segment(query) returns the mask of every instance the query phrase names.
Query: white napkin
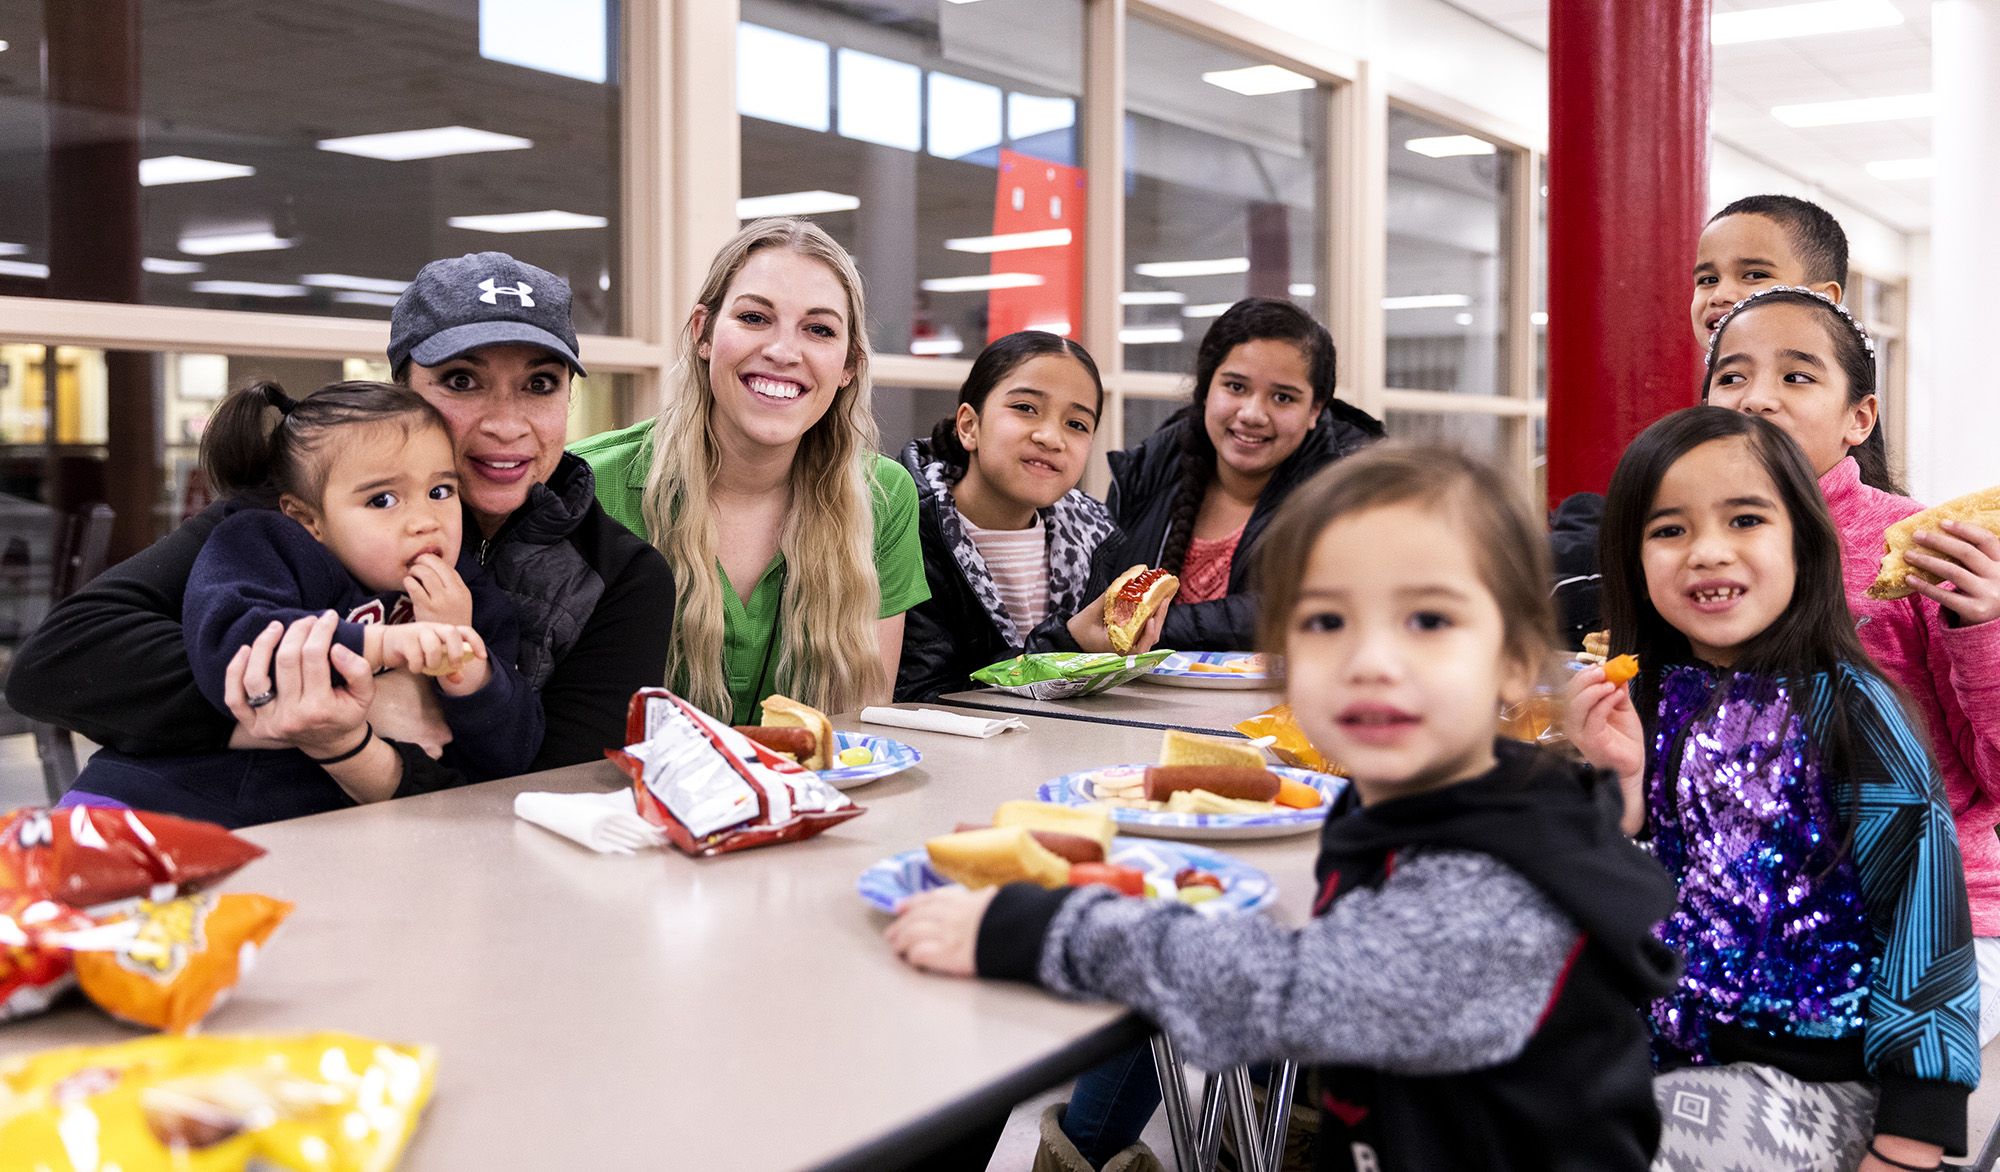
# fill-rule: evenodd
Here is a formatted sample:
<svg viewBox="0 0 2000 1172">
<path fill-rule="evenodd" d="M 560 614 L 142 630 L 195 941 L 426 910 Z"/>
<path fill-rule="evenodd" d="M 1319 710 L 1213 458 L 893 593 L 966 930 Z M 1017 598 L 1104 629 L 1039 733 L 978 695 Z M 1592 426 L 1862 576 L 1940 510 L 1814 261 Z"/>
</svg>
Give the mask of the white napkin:
<svg viewBox="0 0 2000 1172">
<path fill-rule="evenodd" d="M 633 791 L 627 788 L 607 793 L 592 792 L 576 793 L 526 792 L 517 795 L 514 808 L 517 816 L 601 853 L 631 854 L 636 850 L 664 845 L 663 832 L 638 817 Z"/>
<path fill-rule="evenodd" d="M 987 719 L 929 709 L 907 710 L 884 707 L 866 707 L 860 713 L 861 722 L 980 738 L 990 738 L 1010 729 L 1027 729 L 1025 723 L 1017 718 Z"/>
</svg>

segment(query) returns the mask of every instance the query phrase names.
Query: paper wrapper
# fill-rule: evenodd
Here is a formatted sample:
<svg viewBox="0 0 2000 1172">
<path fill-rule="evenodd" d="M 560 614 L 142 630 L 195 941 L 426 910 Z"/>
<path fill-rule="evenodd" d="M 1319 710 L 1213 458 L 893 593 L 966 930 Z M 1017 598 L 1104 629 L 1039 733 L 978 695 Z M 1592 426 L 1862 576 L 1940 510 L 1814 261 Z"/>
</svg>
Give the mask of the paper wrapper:
<svg viewBox="0 0 2000 1172">
<path fill-rule="evenodd" d="M 866 811 L 817 776 L 712 718 L 664 688 L 646 688 L 635 694 L 628 707 L 628 746 L 606 752 L 632 780 L 639 816 L 662 830 L 670 843 L 687 855 L 700 857 L 808 838 Z"/>
</svg>

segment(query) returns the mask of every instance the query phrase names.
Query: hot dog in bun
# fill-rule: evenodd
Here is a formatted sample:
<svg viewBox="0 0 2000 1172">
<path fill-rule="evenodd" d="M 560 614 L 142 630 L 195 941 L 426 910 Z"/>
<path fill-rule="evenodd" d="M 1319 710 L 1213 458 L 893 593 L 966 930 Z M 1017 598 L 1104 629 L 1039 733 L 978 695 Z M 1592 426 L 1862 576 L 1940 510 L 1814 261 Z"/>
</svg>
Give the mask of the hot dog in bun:
<svg viewBox="0 0 2000 1172">
<path fill-rule="evenodd" d="M 1170 601 L 1178 589 L 1180 579 L 1162 569 L 1135 565 L 1113 581 L 1103 596 L 1105 622 L 1112 648 L 1121 654 L 1130 652 L 1134 642 L 1154 613 Z"/>
<path fill-rule="evenodd" d="M 810 752 L 798 757 L 799 764 L 808 770 L 819 771 L 829 767 L 836 743 L 833 729 L 827 717 L 817 709 L 775 693 L 761 701 L 763 726 L 778 728 L 800 728 L 813 733 L 813 743 Z"/>
</svg>

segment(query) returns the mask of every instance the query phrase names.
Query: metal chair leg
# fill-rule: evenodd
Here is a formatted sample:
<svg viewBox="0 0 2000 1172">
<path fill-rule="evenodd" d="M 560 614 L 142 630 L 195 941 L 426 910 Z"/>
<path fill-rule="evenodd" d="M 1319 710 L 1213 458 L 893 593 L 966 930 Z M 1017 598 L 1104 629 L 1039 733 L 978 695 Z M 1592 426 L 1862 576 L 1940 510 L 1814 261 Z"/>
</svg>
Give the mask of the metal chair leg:
<svg viewBox="0 0 2000 1172">
<path fill-rule="evenodd" d="M 1270 1165 L 1263 1146 L 1261 1122 L 1257 1113 L 1247 1067 L 1237 1065 L 1224 1074 L 1224 1085 L 1227 1089 L 1229 1107 L 1233 1116 L 1238 1148 L 1239 1163 L 1246 1172 L 1266 1172 Z"/>
<path fill-rule="evenodd" d="M 1289 1060 L 1272 1064 L 1266 1095 L 1266 1112 L 1264 1120 L 1264 1150 L 1267 1172 L 1281 1172 L 1284 1161 L 1290 1114 L 1290 1105 L 1297 1074 L 1297 1065 Z"/>
<path fill-rule="evenodd" d="M 1187 1097 L 1185 1075 L 1173 1045 L 1165 1033 L 1155 1035 L 1152 1041 L 1153 1054 L 1176 1161 L 1182 1172 L 1206 1172 L 1206 1166 L 1197 1162 L 1198 1142 Z"/>
</svg>

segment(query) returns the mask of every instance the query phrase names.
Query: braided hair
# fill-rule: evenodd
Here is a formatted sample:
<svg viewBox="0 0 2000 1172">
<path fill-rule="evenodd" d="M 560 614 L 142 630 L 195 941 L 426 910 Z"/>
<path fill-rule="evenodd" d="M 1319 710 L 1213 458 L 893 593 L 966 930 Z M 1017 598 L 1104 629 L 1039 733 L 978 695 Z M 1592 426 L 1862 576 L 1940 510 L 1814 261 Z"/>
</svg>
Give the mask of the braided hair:
<svg viewBox="0 0 2000 1172">
<path fill-rule="evenodd" d="M 1236 347 L 1256 340 L 1282 340 L 1296 345 L 1307 361 L 1315 419 L 1333 398 L 1336 379 L 1336 359 L 1333 341 L 1324 327 L 1291 301 L 1251 296 L 1237 302 L 1212 323 L 1198 347 L 1191 404 L 1184 413 L 1179 480 L 1169 512 L 1169 521 L 1160 566 L 1173 574 L 1181 573 L 1202 502 L 1215 475 L 1216 451 L 1205 425 L 1205 406 L 1214 377 Z"/>
<path fill-rule="evenodd" d="M 1742 313 L 1767 304 L 1803 305 L 1826 319 L 1826 331 L 1834 347 L 1834 359 L 1848 381 L 1847 403 L 1850 407 L 1877 393 L 1874 343 L 1863 327 L 1844 306 L 1821 293 L 1803 286 L 1773 286 L 1759 291 L 1739 302 L 1719 321 L 1710 338 L 1702 396 L 1707 403 L 1721 349 L 1719 343 L 1728 326 Z M 1883 428 L 1878 418 L 1868 437 L 1849 450 L 1856 462 L 1863 484 L 1899 496 L 1907 495 L 1889 465 Z"/>
</svg>

